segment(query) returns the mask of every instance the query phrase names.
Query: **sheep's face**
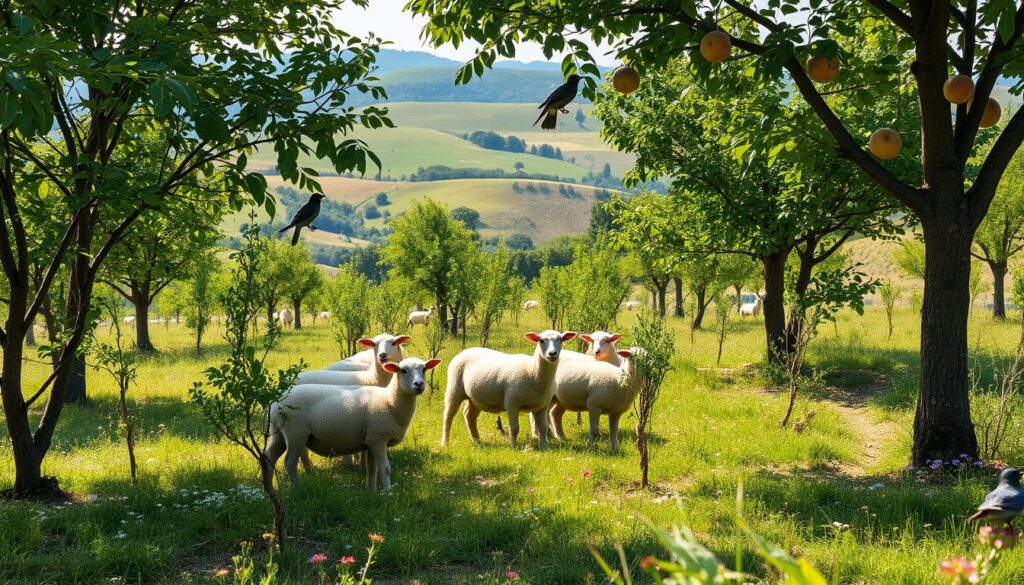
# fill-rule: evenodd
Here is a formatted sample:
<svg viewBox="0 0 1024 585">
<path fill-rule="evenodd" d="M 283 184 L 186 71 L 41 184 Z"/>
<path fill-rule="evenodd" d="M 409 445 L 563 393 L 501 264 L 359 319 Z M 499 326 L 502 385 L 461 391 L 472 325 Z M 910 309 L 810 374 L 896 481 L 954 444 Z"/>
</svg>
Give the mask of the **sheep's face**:
<svg viewBox="0 0 1024 585">
<path fill-rule="evenodd" d="M 545 360 L 552 363 L 557 362 L 561 352 L 563 343 L 572 339 L 578 335 L 574 332 L 567 332 L 563 333 L 555 330 L 547 330 L 540 333 L 528 332 L 523 336 L 528 340 L 535 343 L 537 346 L 536 352 Z"/>
<path fill-rule="evenodd" d="M 441 359 L 433 358 L 425 362 L 416 358 L 407 358 L 398 363 L 391 362 L 384 364 L 384 369 L 398 377 L 398 386 L 400 391 L 418 395 L 422 394 L 426 386 L 425 379 L 425 372 L 435 367 L 441 363 Z"/>
<path fill-rule="evenodd" d="M 395 337 L 389 334 L 382 334 L 371 339 L 363 338 L 358 341 L 360 345 L 373 349 L 375 359 L 381 365 L 388 363 L 397 363 L 403 360 L 403 356 L 401 345 L 408 341 L 411 337 L 404 335 Z"/>
<path fill-rule="evenodd" d="M 582 334 L 578 337 L 590 345 L 590 349 L 593 353 L 595 360 L 600 361 L 610 361 L 617 350 L 614 344 L 622 338 L 621 334 L 615 333 L 611 333 L 598 330 L 589 335 Z"/>
</svg>

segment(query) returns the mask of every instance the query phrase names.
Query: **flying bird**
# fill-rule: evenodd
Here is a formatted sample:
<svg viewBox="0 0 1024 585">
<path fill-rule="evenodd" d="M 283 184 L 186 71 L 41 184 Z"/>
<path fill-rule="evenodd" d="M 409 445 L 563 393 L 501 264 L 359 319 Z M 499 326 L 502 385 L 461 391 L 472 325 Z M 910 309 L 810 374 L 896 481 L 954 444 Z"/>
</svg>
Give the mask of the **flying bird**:
<svg viewBox="0 0 1024 585">
<path fill-rule="evenodd" d="M 977 510 L 968 520 L 973 521 L 979 520 L 988 522 L 999 521 L 1009 524 L 1024 511 L 1024 490 L 1021 486 L 1021 471 L 1014 468 L 1006 468 L 1000 474 L 997 487 L 988 494 Z"/>
<path fill-rule="evenodd" d="M 313 193 L 307 203 L 302 206 L 294 216 L 290 224 L 280 230 L 280 234 L 291 228 L 294 228 L 292 242 L 292 246 L 297 245 L 299 238 L 302 227 L 307 227 L 314 232 L 317 228 L 310 223 L 317 218 L 320 211 L 321 201 L 326 196 L 321 193 Z"/>
<path fill-rule="evenodd" d="M 541 124 L 542 129 L 554 130 L 556 128 L 557 114 L 560 111 L 567 114 L 570 112 L 564 107 L 574 100 L 577 94 L 580 76 L 572 73 L 564 84 L 555 89 L 538 108 L 543 110 L 533 125 L 534 126 L 543 119 L 544 120 Z"/>
</svg>

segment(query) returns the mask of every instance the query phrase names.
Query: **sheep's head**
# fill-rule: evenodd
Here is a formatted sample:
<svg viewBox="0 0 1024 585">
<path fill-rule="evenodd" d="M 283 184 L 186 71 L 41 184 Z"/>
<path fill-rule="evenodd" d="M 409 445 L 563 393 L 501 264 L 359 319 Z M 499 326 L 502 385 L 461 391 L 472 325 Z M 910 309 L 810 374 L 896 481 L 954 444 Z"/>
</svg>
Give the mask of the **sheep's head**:
<svg viewBox="0 0 1024 585">
<path fill-rule="evenodd" d="M 389 362 L 396 363 L 400 362 L 403 358 L 401 345 L 409 341 L 410 336 L 405 335 L 395 336 L 385 333 L 377 336 L 371 339 L 367 338 L 362 338 L 357 341 L 362 346 L 373 349 L 375 360 L 382 365 Z"/>
<path fill-rule="evenodd" d="M 523 336 L 529 341 L 534 342 L 537 346 L 536 352 L 545 360 L 552 363 L 557 362 L 561 352 L 563 343 L 572 339 L 578 335 L 574 332 L 561 332 L 553 330 L 547 330 L 540 333 L 528 332 Z"/>
<path fill-rule="evenodd" d="M 610 361 L 616 350 L 615 343 L 621 339 L 622 335 L 617 333 L 611 333 L 599 330 L 589 335 L 583 334 L 579 335 L 580 339 L 588 343 L 596 361 Z"/>
<path fill-rule="evenodd" d="M 410 358 L 402 359 L 399 363 L 388 362 L 383 365 L 385 370 L 395 375 L 398 380 L 398 387 L 400 391 L 414 393 L 418 395 L 422 394 L 426 386 L 425 379 L 425 372 L 435 367 L 441 363 L 441 359 L 431 358 L 425 362 L 417 358 Z"/>
</svg>

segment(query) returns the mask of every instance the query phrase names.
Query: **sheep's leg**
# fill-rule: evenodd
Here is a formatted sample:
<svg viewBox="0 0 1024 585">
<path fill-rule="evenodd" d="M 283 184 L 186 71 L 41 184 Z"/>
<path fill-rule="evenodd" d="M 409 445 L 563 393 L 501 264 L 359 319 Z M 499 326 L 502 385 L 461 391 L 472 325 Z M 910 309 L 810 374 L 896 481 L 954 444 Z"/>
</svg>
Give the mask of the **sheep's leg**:
<svg viewBox="0 0 1024 585">
<path fill-rule="evenodd" d="M 391 486 L 391 480 L 390 478 L 391 470 L 386 443 L 381 442 L 370 446 L 368 453 L 372 453 L 376 475 L 379 476 L 381 486 L 383 490 L 389 490 Z"/>
<path fill-rule="evenodd" d="M 367 450 L 365 453 L 364 461 L 366 462 L 366 481 L 368 490 L 372 492 L 376 491 L 377 481 L 376 462 L 371 451 Z"/>
<path fill-rule="evenodd" d="M 546 409 L 532 413 L 531 413 L 536 419 L 538 424 L 539 438 L 539 449 L 544 451 L 547 447 L 548 433 L 548 419 L 546 415 Z M 543 413 L 539 416 L 536 416 L 540 413 Z"/>
<path fill-rule="evenodd" d="M 508 426 L 509 434 L 508 434 L 510 446 L 515 449 L 517 445 L 517 439 L 519 431 L 519 407 L 509 405 L 506 409 L 508 420 Z"/>
<path fill-rule="evenodd" d="M 478 418 L 481 412 L 470 400 L 466 404 L 464 411 L 464 419 L 470 436 L 474 443 L 479 444 L 480 442 L 480 437 L 478 427 Z"/>
<path fill-rule="evenodd" d="M 563 417 L 566 409 L 556 402 L 552 405 L 549 413 L 551 426 L 555 437 L 560 440 L 564 440 Z"/>
<path fill-rule="evenodd" d="M 446 392 L 446 399 L 444 412 L 444 416 L 441 445 L 445 446 L 449 443 L 451 426 L 454 419 L 458 411 L 461 401 L 449 400 Z"/>
<path fill-rule="evenodd" d="M 271 469 L 274 469 L 279 459 L 286 451 L 287 447 L 286 441 L 280 431 L 272 430 L 265 449 L 265 453 L 268 459 Z"/>
<path fill-rule="evenodd" d="M 589 424 L 590 428 L 588 438 L 588 448 L 592 447 L 594 442 L 598 439 L 600 432 L 599 426 L 600 416 L 600 412 L 595 409 L 588 410 L 589 418 Z"/>
<path fill-rule="evenodd" d="M 305 472 L 309 472 L 313 470 L 313 466 L 310 458 L 308 449 L 303 449 L 300 459 L 302 465 Z"/>
<path fill-rule="evenodd" d="M 618 451 L 618 440 L 619 422 L 621 414 L 609 414 L 610 443 L 613 451 Z"/>
<path fill-rule="evenodd" d="M 534 439 L 539 437 L 538 422 L 538 412 L 531 412 L 529 419 L 530 419 L 531 435 Z"/>
<path fill-rule="evenodd" d="M 306 441 L 294 441 L 301 446 L 295 447 L 289 443 L 285 456 L 284 466 L 292 482 L 297 485 L 300 483 L 297 467 L 300 459 L 305 449 L 304 445 Z"/>
</svg>

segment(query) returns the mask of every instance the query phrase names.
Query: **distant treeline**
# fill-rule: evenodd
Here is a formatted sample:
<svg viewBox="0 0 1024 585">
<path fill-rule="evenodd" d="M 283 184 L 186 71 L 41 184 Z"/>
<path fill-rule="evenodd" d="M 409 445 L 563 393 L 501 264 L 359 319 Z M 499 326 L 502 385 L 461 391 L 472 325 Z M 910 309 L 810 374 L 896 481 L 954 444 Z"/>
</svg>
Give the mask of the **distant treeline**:
<svg viewBox="0 0 1024 585">
<path fill-rule="evenodd" d="M 538 145 L 534 144 L 528 147 L 524 140 L 514 135 L 504 136 L 492 131 L 477 130 L 470 134 L 460 134 L 462 138 L 471 142 L 482 148 L 499 151 L 518 153 L 527 153 L 545 158 L 560 160 L 565 160 L 561 149 L 546 143 Z"/>
</svg>

